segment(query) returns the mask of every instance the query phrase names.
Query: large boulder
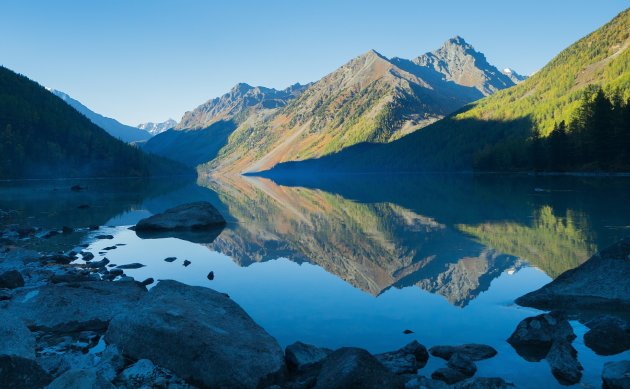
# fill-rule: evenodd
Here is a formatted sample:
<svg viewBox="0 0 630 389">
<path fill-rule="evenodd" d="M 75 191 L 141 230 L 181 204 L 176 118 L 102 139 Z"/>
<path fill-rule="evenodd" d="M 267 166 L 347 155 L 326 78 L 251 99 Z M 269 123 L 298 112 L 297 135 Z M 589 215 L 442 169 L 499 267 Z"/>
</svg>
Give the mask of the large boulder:
<svg viewBox="0 0 630 389">
<path fill-rule="evenodd" d="M 630 238 L 621 241 L 593 256 L 577 268 L 567 271 L 550 283 L 537 290 L 520 297 L 516 301 L 519 305 L 533 307 L 546 310 L 561 309 L 569 311 L 578 310 L 586 310 L 630 311 Z"/>
<path fill-rule="evenodd" d="M 225 225 L 225 220 L 221 214 L 210 203 L 202 201 L 180 205 L 176 207 L 169 209 L 162 213 L 140 220 L 135 227 L 135 231 L 160 231 L 183 230 L 202 230 L 211 229 Z"/>
<path fill-rule="evenodd" d="M 0 388 L 40 388 L 44 387 L 52 381 L 52 377 L 45 372 L 36 362 L 30 359 L 14 355 L 0 355 Z"/>
<path fill-rule="evenodd" d="M 291 370 L 298 371 L 307 369 L 322 362 L 333 350 L 318 347 L 298 341 L 286 347 L 285 351 L 285 355 L 287 367 Z"/>
<path fill-rule="evenodd" d="M 116 387 L 94 369 L 73 369 L 64 373 L 53 381 L 46 389 L 88 389 L 86 388 L 95 389 L 115 389 Z"/>
<path fill-rule="evenodd" d="M 630 349 L 630 323 L 616 316 L 604 315 L 595 318 L 585 323 L 589 330 L 584 336 L 584 341 L 586 345 L 599 355 L 615 355 Z"/>
<path fill-rule="evenodd" d="M 246 312 L 226 295 L 207 288 L 190 286 L 175 281 L 167 280 L 158 283 L 134 308 L 119 315 L 112 320 L 106 334 L 106 342 L 117 345 L 123 354 L 135 359 L 148 359 L 172 371 L 180 377 L 210 387 L 255 388 L 272 379 L 284 369 L 284 355 L 278 343 L 249 317 Z"/>
<path fill-rule="evenodd" d="M 24 324 L 22 321 L 4 312 L 0 311 L 0 355 L 14 355 L 30 359 L 35 359 L 35 338 L 29 329 Z"/>
<path fill-rule="evenodd" d="M 612 362 L 607 362 L 604 367 L 602 375 L 603 387 L 605 389 L 626 389 L 630 388 L 630 361 L 624 360 L 626 361 Z"/>
<path fill-rule="evenodd" d="M 562 341 L 556 341 L 553 344 L 549 352 L 546 357 L 546 359 L 551 368 L 552 373 L 561 384 L 566 385 L 572 385 L 577 383 L 581 380 L 583 368 L 577 358 L 577 352 L 573 346 L 570 343 Z"/>
<path fill-rule="evenodd" d="M 58 332 L 71 332 L 89 330 L 105 330 L 109 322 L 114 316 L 132 309 L 136 304 L 146 293 L 146 288 L 134 282 L 124 283 L 117 283 L 101 281 L 89 281 L 69 284 L 52 284 L 30 290 L 22 289 L 10 302 L 5 313 L 20 318 L 30 329 L 43 329 Z"/>
<path fill-rule="evenodd" d="M 20 272 L 16 270 L 11 270 L 0 274 L 0 288 L 13 289 L 25 286 L 24 280 Z"/>
<path fill-rule="evenodd" d="M 348 348 L 350 347 L 337 350 L 328 356 L 323 363 L 321 370 L 317 378 L 317 383 L 314 389 L 378 389 L 387 388 L 389 389 L 404 388 L 405 384 L 403 379 L 387 370 L 375 357 L 365 350 L 357 348 Z"/>
<path fill-rule="evenodd" d="M 415 374 L 417 370 L 423 368 L 427 363 L 429 356 L 426 347 L 414 340 L 399 350 L 375 355 L 375 356 L 387 369 L 396 374 Z"/>
<path fill-rule="evenodd" d="M 465 344 L 457 346 L 443 345 L 431 347 L 429 351 L 432 355 L 443 359 L 448 360 L 456 353 L 467 357 L 473 361 L 478 361 L 494 357 L 498 352 L 491 346 L 480 344 Z"/>
<path fill-rule="evenodd" d="M 507 340 L 517 352 L 520 355 L 526 360 L 534 362 L 542 360 L 548 353 L 552 345 L 555 341 L 570 342 L 576 337 L 570 324 L 562 314 L 557 312 L 551 312 L 532 317 L 526 318 L 520 322 L 514 332 Z"/>
</svg>

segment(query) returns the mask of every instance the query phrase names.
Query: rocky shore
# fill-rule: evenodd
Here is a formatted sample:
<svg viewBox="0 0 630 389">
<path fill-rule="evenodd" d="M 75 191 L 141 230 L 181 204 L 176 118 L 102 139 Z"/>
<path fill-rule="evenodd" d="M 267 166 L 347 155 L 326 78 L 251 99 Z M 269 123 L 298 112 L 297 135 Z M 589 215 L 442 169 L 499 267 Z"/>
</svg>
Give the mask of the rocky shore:
<svg viewBox="0 0 630 389">
<path fill-rule="evenodd" d="M 349 347 L 333 350 L 298 342 L 284 349 L 237 304 L 227 295 L 208 288 L 187 285 L 171 280 L 135 280 L 124 273 L 124 268 L 112 266 L 106 259 L 98 260 L 78 247 L 63 252 L 43 253 L 22 247 L 24 241 L 44 238 L 49 232 L 12 225 L 0 230 L 0 324 L 0 387 L 15 388 L 276 388 L 507 388 L 513 385 L 498 377 L 476 377 L 477 361 L 495 357 L 497 351 L 490 346 L 477 344 L 435 346 L 429 349 L 415 341 L 398 350 L 374 355 L 363 349 Z M 564 313 L 555 311 L 523 320 L 508 341 L 523 358 L 532 361 L 546 360 L 558 381 L 568 385 L 581 381 L 582 367 L 571 344 L 576 337 Z M 586 323 L 590 330 L 584 337 L 585 343 L 600 355 L 613 355 L 630 349 L 630 326 L 624 319 L 609 315 L 596 315 Z M 602 373 L 603 385 L 608 388 L 630 388 L 630 361 L 608 363 Z M 431 357 L 443 359 L 447 363 L 426 377 L 417 373 Z M 210 228 L 223 219 L 211 223 L 197 217 L 195 223 Z M 177 224 L 178 234 L 189 227 Z M 630 252 L 622 252 L 629 261 Z"/>
</svg>

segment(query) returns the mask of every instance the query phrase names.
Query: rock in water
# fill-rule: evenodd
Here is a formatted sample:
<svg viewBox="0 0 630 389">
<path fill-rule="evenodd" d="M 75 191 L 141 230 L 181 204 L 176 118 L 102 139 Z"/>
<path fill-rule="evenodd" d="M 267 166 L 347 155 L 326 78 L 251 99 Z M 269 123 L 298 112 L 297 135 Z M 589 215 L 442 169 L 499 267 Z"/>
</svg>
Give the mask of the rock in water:
<svg viewBox="0 0 630 389">
<path fill-rule="evenodd" d="M 618 362 L 607 362 L 604 367 L 602 375 L 603 387 L 605 389 L 626 389 L 630 388 L 630 361 L 620 361 Z"/>
<path fill-rule="evenodd" d="M 140 220 L 135 227 L 136 231 L 159 231 L 182 230 L 204 230 L 224 226 L 226 222 L 222 215 L 209 202 L 197 202 L 193 203 L 185 204 L 166 210 L 165 212 Z"/>
<path fill-rule="evenodd" d="M 249 317 L 245 311 L 225 295 L 208 288 L 188 286 L 175 281 L 167 280 L 159 282 L 133 309 L 129 310 L 113 319 L 106 334 L 107 342 L 118 346 L 122 353 L 135 359 L 148 359 L 172 371 L 183 378 L 195 381 L 210 387 L 224 387 L 255 388 L 284 369 L 284 355 L 278 343 Z"/>
<path fill-rule="evenodd" d="M 423 368 L 427 363 L 429 356 L 426 348 L 415 340 L 410 343 L 399 350 L 375 355 L 376 358 L 389 370 L 395 374 L 415 374 L 417 370 Z"/>
<path fill-rule="evenodd" d="M 630 349 L 630 323 L 617 317 L 608 315 L 604 315 L 595 318 L 589 321 L 585 324 L 590 330 L 584 336 L 584 341 L 586 345 L 599 355 L 615 355 Z"/>
<path fill-rule="evenodd" d="M 20 272 L 16 270 L 11 270 L 0 274 L 0 288 L 14 289 L 16 288 L 23 287 L 25 283 L 23 278 Z"/>
<path fill-rule="evenodd" d="M 404 380 L 400 377 L 392 373 L 388 370 L 373 356 L 365 350 L 357 348 L 341 348 L 329 355 L 324 361 L 320 372 L 317 378 L 317 383 L 314 389 L 340 389 L 353 388 L 360 389 L 404 388 Z"/>
<path fill-rule="evenodd" d="M 478 377 L 476 378 L 472 378 L 462 382 L 455 385 L 455 389 L 507 389 L 514 386 L 514 385 L 508 383 L 501 378 L 495 377 L 487 378 L 489 377 Z"/>
<path fill-rule="evenodd" d="M 29 329 L 25 326 L 23 322 L 16 318 L 1 311 L 0 312 L 0 355 L 13 355 L 30 359 L 35 359 L 35 338 Z"/>
<path fill-rule="evenodd" d="M 316 346 L 300 342 L 296 342 L 286 347 L 285 352 L 285 357 L 287 365 L 290 369 L 296 371 L 303 370 L 311 366 L 318 364 L 326 358 L 332 351 L 328 349 L 320 348 Z"/>
<path fill-rule="evenodd" d="M 566 385 L 572 385 L 577 383 L 581 380 L 583 368 L 577 358 L 577 352 L 570 343 L 562 341 L 555 341 L 546 357 L 546 359 L 551 368 L 552 373 L 561 384 Z"/>
<path fill-rule="evenodd" d="M 610 247 L 596 254 L 580 266 L 564 273 L 550 283 L 537 290 L 520 297 L 516 301 L 519 305 L 533 307 L 546 310 L 556 309 L 571 310 L 578 310 L 582 309 L 595 310 L 630 311 L 630 238 L 621 241 Z"/>
<path fill-rule="evenodd" d="M 570 343 L 576 337 L 570 324 L 561 313 L 552 312 L 532 317 L 526 318 L 520 322 L 514 332 L 507 341 L 512 345 L 519 355 L 528 361 L 534 362 L 542 360 L 548 353 L 553 343 L 557 341 Z"/>
<path fill-rule="evenodd" d="M 40 388 L 44 387 L 52 381 L 52 378 L 33 360 L 13 355 L 0 355 L 0 387 L 5 388 Z"/>
<path fill-rule="evenodd" d="M 429 351 L 432 355 L 446 360 L 450 360 L 451 356 L 457 353 L 461 355 L 466 356 L 473 361 L 477 361 L 494 357 L 498 352 L 491 346 L 480 344 L 465 344 L 458 346 L 433 346 Z"/>
</svg>

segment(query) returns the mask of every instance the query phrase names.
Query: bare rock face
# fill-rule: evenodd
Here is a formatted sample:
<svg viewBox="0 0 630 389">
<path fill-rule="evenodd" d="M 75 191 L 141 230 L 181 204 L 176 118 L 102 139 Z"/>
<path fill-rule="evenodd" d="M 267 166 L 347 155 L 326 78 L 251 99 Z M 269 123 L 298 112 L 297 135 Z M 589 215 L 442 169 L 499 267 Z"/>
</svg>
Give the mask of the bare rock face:
<svg viewBox="0 0 630 389">
<path fill-rule="evenodd" d="M 135 359 L 148 359 L 159 366 L 169 369 L 182 378 L 210 387 L 255 388 L 272 380 L 284 370 L 284 355 L 278 343 L 249 317 L 246 312 L 226 295 L 207 288 L 189 286 L 175 281 L 166 280 L 158 283 L 136 306 L 113 319 L 106 334 L 106 341 L 117 346 L 123 354 Z"/>
<path fill-rule="evenodd" d="M 388 370 L 373 356 L 365 350 L 357 348 L 342 348 L 337 350 L 327 357 L 317 378 L 317 383 L 314 389 L 359 389 L 404 388 L 404 380 L 400 377 L 392 373 Z"/>
<path fill-rule="evenodd" d="M 216 228 L 225 225 L 225 220 L 221 214 L 210 203 L 201 201 L 182 205 L 169 209 L 162 213 L 140 220 L 135 227 L 136 231 L 153 231 L 157 232 L 161 231 L 184 230 L 204 230 Z"/>
<path fill-rule="evenodd" d="M 519 305 L 533 307 L 546 310 L 561 309 L 569 311 L 584 310 L 630 311 L 630 239 L 625 239 L 596 254 L 577 268 L 567 271 L 550 283 L 537 290 L 520 297 L 516 301 Z"/>
<path fill-rule="evenodd" d="M 375 355 L 376 358 L 389 370 L 395 374 L 415 374 L 417 370 L 423 368 L 427 363 L 429 356 L 426 348 L 415 340 L 399 350 Z"/>
</svg>

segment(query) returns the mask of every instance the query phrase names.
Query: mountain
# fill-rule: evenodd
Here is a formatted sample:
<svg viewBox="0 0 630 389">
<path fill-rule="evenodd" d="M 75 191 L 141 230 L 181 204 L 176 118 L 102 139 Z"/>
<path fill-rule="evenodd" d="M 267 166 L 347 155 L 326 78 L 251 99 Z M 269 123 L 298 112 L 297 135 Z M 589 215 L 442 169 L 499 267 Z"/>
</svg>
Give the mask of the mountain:
<svg viewBox="0 0 630 389">
<path fill-rule="evenodd" d="M 167 121 L 158 123 L 149 122 L 140 124 L 136 126 L 139 129 L 145 131 L 154 136 L 167 130 L 173 128 L 177 125 L 176 121 L 172 119 L 168 119 Z"/>
<path fill-rule="evenodd" d="M 192 172 L 182 166 L 158 157 L 144 154 L 140 150 L 113 137 L 62 100 L 35 82 L 4 67 L 0 67 L 0 179 L 75 177 L 107 177 L 140 176 L 175 174 L 191 174 Z"/>
<path fill-rule="evenodd" d="M 586 131 L 596 115 L 581 112 L 591 110 L 607 111 L 593 105 L 596 100 L 599 105 L 606 105 L 594 90 L 601 88 L 618 103 L 617 111 L 630 108 L 630 10 L 626 10 L 598 30 L 581 39 L 563 51 L 544 67 L 529 78 L 515 86 L 468 105 L 445 119 L 387 145 L 362 144 L 328 157 L 302 163 L 293 163 L 278 167 L 276 172 L 300 169 L 304 170 L 332 172 L 371 171 L 423 171 L 472 170 L 476 163 L 483 161 L 486 165 L 501 170 L 512 165 L 517 169 L 529 169 L 534 158 L 528 150 L 536 151 L 536 133 L 545 138 L 562 121 L 569 123 L 575 118 L 587 120 L 580 127 Z M 607 124 L 605 120 L 593 128 L 603 129 L 601 134 L 591 133 L 584 143 L 598 143 L 613 126 L 623 133 L 625 140 L 606 142 L 629 147 L 628 131 L 630 120 Z M 612 150 L 603 149 L 603 154 L 615 155 Z M 602 168 L 601 164 L 594 163 L 591 168 Z"/>
<path fill-rule="evenodd" d="M 510 68 L 506 68 L 502 70 L 502 73 L 508 77 L 516 84 L 517 84 L 527 79 L 529 77 L 520 74 Z"/>
<path fill-rule="evenodd" d="M 203 167 L 206 171 L 223 172 L 253 172 L 267 169 L 278 163 L 315 158 L 335 153 L 361 142 L 388 143 L 427 126 L 469 103 L 504 88 L 515 85 L 511 79 L 487 62 L 484 56 L 461 38 L 457 37 L 447 41 L 440 49 L 411 60 L 396 58 L 389 59 L 373 50 L 354 59 L 310 86 L 285 106 L 277 108 L 264 117 L 251 120 L 245 125 L 239 125 L 215 159 Z M 232 112 L 229 107 L 216 99 L 203 109 L 185 116 L 199 119 L 193 123 L 183 119 L 179 127 L 203 126 L 222 117 L 219 112 Z"/>
<path fill-rule="evenodd" d="M 103 129 L 116 138 L 128 143 L 147 140 L 152 136 L 149 133 L 140 129 L 122 124 L 116 120 L 108 117 L 103 116 L 91 110 L 80 102 L 74 99 L 65 93 L 57 90 L 51 89 L 50 91 L 93 122 L 95 124 Z"/>
<path fill-rule="evenodd" d="M 145 151 L 171 158 L 192 167 L 205 163 L 215 158 L 220 150 L 227 144 L 228 139 L 239 126 L 247 128 L 261 122 L 272 113 L 287 105 L 289 101 L 299 95 L 308 85 L 295 84 L 283 90 L 261 87 L 253 87 L 247 84 L 241 83 L 233 87 L 230 92 L 220 97 L 210 100 L 191 111 L 185 113 L 181 121 L 173 128 L 157 135 L 142 146 Z"/>
</svg>

